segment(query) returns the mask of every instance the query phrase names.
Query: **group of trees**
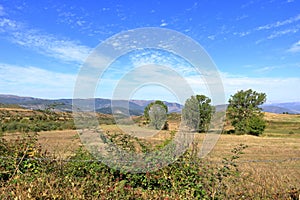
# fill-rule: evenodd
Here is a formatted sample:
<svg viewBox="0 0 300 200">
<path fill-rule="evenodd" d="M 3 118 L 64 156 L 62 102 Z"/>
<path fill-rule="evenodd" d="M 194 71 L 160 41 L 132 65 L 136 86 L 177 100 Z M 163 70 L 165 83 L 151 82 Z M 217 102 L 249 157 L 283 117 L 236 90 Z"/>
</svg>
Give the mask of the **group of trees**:
<svg viewBox="0 0 300 200">
<path fill-rule="evenodd" d="M 230 97 L 227 112 L 228 119 L 234 127 L 237 134 L 245 134 L 258 135 L 262 134 L 266 126 L 260 106 L 266 101 L 266 93 L 259 93 L 251 89 L 239 91 Z M 211 99 L 203 95 L 195 95 L 186 100 L 184 107 L 182 111 L 182 117 L 183 121 L 187 127 L 194 131 L 199 132 L 204 132 L 208 131 L 211 121 L 212 117 L 215 112 L 215 107 L 211 105 Z M 146 107 L 144 111 L 144 115 L 146 119 L 150 126 L 156 129 L 167 129 L 167 117 L 168 109 L 166 105 L 161 101 L 156 101 L 151 103 Z"/>
<path fill-rule="evenodd" d="M 71 113 L 61 113 L 42 111 L 43 110 L 37 111 L 17 111 L 11 110 L 0 110 L 0 134 L 8 132 L 23 132 L 21 133 L 35 132 L 55 130 L 75 129 L 74 122 Z"/>
</svg>

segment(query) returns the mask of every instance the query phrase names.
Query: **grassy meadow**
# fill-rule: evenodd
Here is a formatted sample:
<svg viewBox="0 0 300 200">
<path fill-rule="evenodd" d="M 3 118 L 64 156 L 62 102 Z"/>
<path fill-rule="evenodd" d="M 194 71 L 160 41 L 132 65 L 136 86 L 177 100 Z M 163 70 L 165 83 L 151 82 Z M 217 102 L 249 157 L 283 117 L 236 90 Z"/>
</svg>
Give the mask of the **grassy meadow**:
<svg viewBox="0 0 300 200">
<path fill-rule="evenodd" d="M 194 146 L 176 162 L 157 171 L 144 174 L 131 174 L 112 169 L 97 161 L 85 150 L 80 141 L 80 137 L 71 122 L 72 118 L 71 113 L 65 113 L 34 111 L 18 108 L 0 108 L 1 118 L 0 179 L 0 199 L 300 199 L 300 115 L 277 114 L 265 113 L 267 128 L 262 136 L 222 134 L 213 150 L 203 159 L 197 158 Z M 98 114 L 98 118 L 102 129 L 108 138 L 122 146 L 132 144 L 134 151 L 154 151 L 164 147 L 175 136 L 181 116 L 172 113 L 168 119 L 170 130 L 156 131 L 126 125 L 118 126 L 114 124 L 111 116 Z M 195 139 L 200 145 L 205 135 L 198 133 Z M 139 124 L 144 120 L 138 116 L 135 120 Z M 229 123 L 224 129 L 230 129 Z M 39 125 L 35 124 L 39 119 Z M 43 126 L 51 126 L 47 129 Z"/>
</svg>

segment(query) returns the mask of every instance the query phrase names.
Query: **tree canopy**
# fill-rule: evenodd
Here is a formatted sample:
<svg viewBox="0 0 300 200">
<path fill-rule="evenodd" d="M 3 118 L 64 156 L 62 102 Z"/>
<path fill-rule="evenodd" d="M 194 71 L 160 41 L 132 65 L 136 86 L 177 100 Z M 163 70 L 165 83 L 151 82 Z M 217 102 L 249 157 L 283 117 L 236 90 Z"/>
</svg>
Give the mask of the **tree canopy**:
<svg viewBox="0 0 300 200">
<path fill-rule="evenodd" d="M 232 96 L 229 100 L 229 104 L 228 108 L 227 113 L 232 125 L 235 127 L 235 131 L 239 133 L 245 133 L 249 134 L 258 135 L 263 132 L 265 127 L 265 123 L 263 119 L 263 113 L 260 111 L 262 110 L 259 106 L 263 104 L 266 100 L 266 94 L 257 92 L 250 89 L 247 90 L 243 90 L 239 91 Z"/>
<path fill-rule="evenodd" d="M 151 127 L 152 127 L 158 130 L 161 129 L 167 129 L 167 118 L 168 108 L 162 101 L 158 100 L 156 100 L 156 101 L 149 104 L 145 107 L 144 112 L 144 116 Z"/>
<path fill-rule="evenodd" d="M 207 97 L 204 95 L 195 95 L 197 96 L 192 96 L 188 99 L 186 101 L 184 107 L 182 111 L 182 116 L 185 123 L 189 128 L 198 132 L 204 132 L 208 130 L 209 129 L 209 125 L 211 120 L 214 109 L 214 108 L 211 104 L 211 99 Z"/>
</svg>

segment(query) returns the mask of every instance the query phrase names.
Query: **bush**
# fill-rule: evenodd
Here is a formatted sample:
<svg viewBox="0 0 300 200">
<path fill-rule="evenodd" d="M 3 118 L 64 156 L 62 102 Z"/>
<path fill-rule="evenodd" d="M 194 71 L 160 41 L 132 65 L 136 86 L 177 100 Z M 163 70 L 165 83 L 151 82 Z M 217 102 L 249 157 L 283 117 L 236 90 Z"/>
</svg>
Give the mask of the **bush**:
<svg viewBox="0 0 300 200">
<path fill-rule="evenodd" d="M 1 138 L 0 151 L 1 156 L 0 161 L 0 199 L 14 199 L 17 197 L 23 199 L 226 199 L 226 189 L 229 183 L 239 177 L 238 174 L 237 166 L 235 161 L 245 146 L 241 145 L 234 149 L 231 157 L 224 159 L 222 163 L 216 167 L 197 157 L 197 151 L 193 150 L 188 151 L 173 163 L 163 168 L 153 172 L 135 174 L 125 173 L 109 167 L 97 160 L 90 154 L 82 148 L 77 151 L 75 155 L 64 161 L 52 158 L 42 153 L 39 149 L 36 139 L 36 135 L 26 135 L 25 137 L 9 143 Z"/>
<path fill-rule="evenodd" d="M 251 117 L 248 121 L 247 125 L 247 129 L 246 129 L 248 134 L 258 136 L 262 134 L 263 133 L 266 126 L 266 124 L 263 118 L 259 116 L 253 116 L 255 117 Z"/>
</svg>

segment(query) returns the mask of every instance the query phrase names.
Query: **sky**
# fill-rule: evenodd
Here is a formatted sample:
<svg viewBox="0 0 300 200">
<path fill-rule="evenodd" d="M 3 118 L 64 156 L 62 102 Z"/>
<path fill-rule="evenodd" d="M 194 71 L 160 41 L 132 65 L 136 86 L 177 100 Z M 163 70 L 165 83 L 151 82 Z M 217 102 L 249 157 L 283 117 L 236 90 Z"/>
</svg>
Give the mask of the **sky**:
<svg viewBox="0 0 300 200">
<path fill-rule="evenodd" d="M 0 0 L 0 94 L 9 94 L 53 99 L 60 98 L 72 98 L 78 76 L 92 52 L 104 42 L 118 34 L 134 29 L 154 27 L 172 30 L 181 33 L 197 42 L 211 58 L 221 79 L 226 100 L 237 91 L 250 89 L 266 93 L 268 103 L 289 102 L 300 101 L 300 0 L 238 1 L 219 1 L 215 0 L 187 1 L 135 1 L 131 0 L 125 1 L 104 0 L 100 1 L 54 1 L 40 1 Z M 186 81 L 187 86 L 191 88 L 195 94 L 200 93 L 210 95 L 216 91 L 209 90 L 202 74 L 194 71 L 193 65 L 179 55 L 175 55 L 171 52 L 151 49 L 139 49 L 116 58 L 98 78 L 96 88 L 94 93 L 95 97 L 111 98 L 115 91 L 122 92 L 117 83 L 127 84 L 142 73 L 149 76 L 143 80 L 148 83 L 158 77 L 173 83 L 174 90 L 163 84 L 141 84 L 130 92 L 130 98 L 139 99 L 159 99 L 178 102 L 179 97 L 176 93 L 181 83 L 173 79 L 175 72 Z M 145 68 L 138 68 L 149 64 L 162 65 L 175 71 L 170 73 L 159 67 Z"/>
</svg>

